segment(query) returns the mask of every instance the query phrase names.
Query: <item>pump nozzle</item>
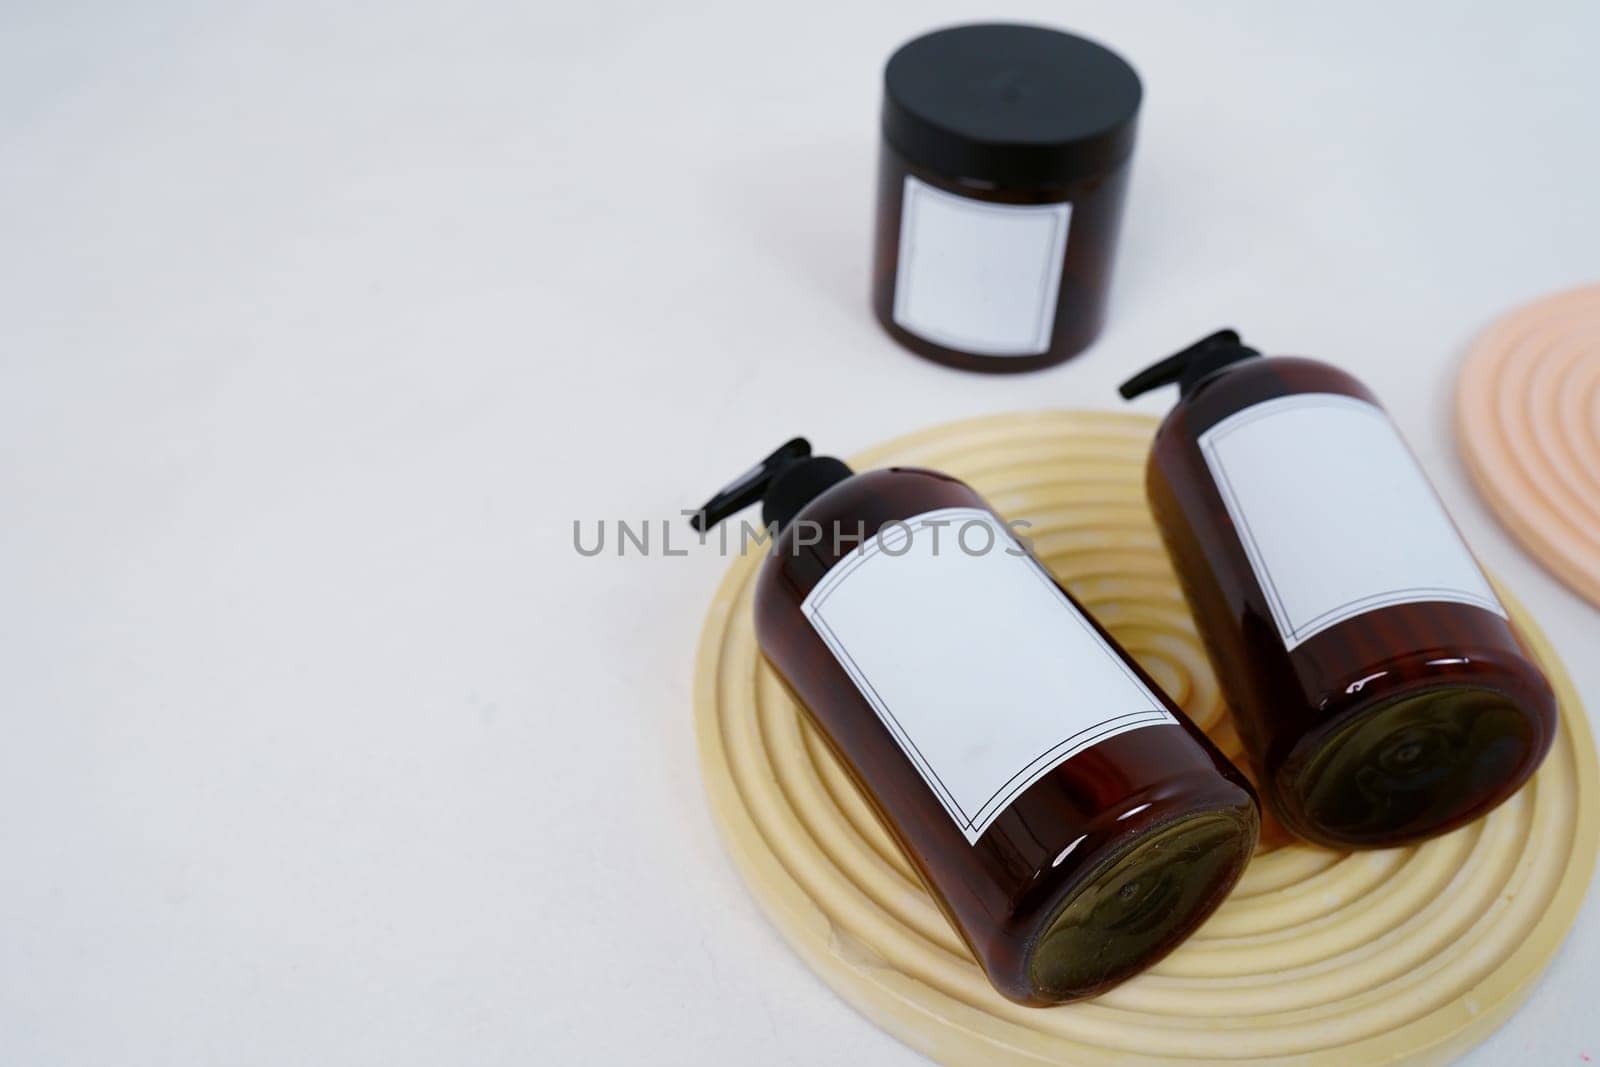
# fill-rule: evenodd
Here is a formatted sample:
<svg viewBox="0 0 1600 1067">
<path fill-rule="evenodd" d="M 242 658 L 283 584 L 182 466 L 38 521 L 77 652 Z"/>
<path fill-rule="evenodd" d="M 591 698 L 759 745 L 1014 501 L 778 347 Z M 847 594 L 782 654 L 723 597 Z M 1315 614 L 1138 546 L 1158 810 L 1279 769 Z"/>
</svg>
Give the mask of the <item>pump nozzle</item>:
<svg viewBox="0 0 1600 1067">
<path fill-rule="evenodd" d="M 689 519 L 693 529 L 702 533 L 732 515 L 762 500 L 768 488 L 777 474 L 794 463 L 811 455 L 811 444 L 804 438 L 797 437 L 785 443 L 755 466 L 721 489 Z"/>
<path fill-rule="evenodd" d="M 1175 383 L 1180 386 L 1180 392 L 1186 395 L 1201 378 L 1222 367 L 1242 359 L 1261 356 L 1259 351 L 1243 345 L 1238 331 L 1230 328 L 1217 331 L 1142 371 L 1119 386 L 1119 393 L 1126 399 L 1131 399 L 1155 388 Z"/>
<path fill-rule="evenodd" d="M 763 504 L 763 523 L 768 526 L 784 527 L 813 499 L 832 486 L 851 477 L 852 470 L 837 458 L 812 456 L 810 443 L 805 438 L 794 438 L 769 455 L 756 466 L 726 486 L 689 518 L 691 526 L 700 534 L 737 512 L 758 502 Z"/>
</svg>

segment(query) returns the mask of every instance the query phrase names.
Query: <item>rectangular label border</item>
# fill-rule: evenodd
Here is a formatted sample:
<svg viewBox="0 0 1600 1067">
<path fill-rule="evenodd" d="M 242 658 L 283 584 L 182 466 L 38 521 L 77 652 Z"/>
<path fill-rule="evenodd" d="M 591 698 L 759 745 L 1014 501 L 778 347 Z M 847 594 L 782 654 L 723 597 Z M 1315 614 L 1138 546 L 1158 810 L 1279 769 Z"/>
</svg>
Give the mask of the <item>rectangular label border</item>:
<svg viewBox="0 0 1600 1067">
<path fill-rule="evenodd" d="M 1004 204 L 981 201 L 948 192 L 907 173 L 903 182 L 901 220 L 896 262 L 895 292 L 891 304 L 891 317 L 895 324 L 919 337 L 947 347 L 998 358 L 1027 358 L 1048 352 L 1059 304 L 1061 280 L 1073 213 L 1071 200 L 1041 204 Z M 910 251 L 915 248 L 915 217 L 917 197 L 932 196 L 957 208 L 979 214 L 1002 215 L 1011 214 L 1050 215 L 1052 224 L 1050 259 L 1037 302 L 1032 347 L 1026 351 L 999 347 L 992 343 L 914 324 L 905 317 L 904 307 L 912 274 Z"/>
<path fill-rule="evenodd" d="M 1371 402 L 1339 393 L 1303 393 L 1269 398 L 1230 415 L 1200 434 L 1198 445 L 1242 545 L 1254 576 L 1262 589 L 1281 639 L 1291 651 L 1320 633 L 1344 621 L 1381 608 L 1419 602 L 1450 602 L 1476 606 L 1507 619 L 1504 607 L 1494 598 L 1484 598 L 1462 590 L 1433 587 L 1399 587 L 1357 597 L 1324 611 L 1297 626 L 1289 618 L 1276 582 L 1262 555 L 1253 532 L 1216 447 L 1228 435 L 1263 418 L 1289 411 L 1320 407 L 1356 410 L 1389 424 L 1389 415 Z M 1462 545 L 1476 565 L 1476 558 L 1462 541 Z M 1436 501 L 1449 519 L 1447 510 L 1435 494 Z"/>
<path fill-rule="evenodd" d="M 1016 557 L 1048 588 L 1090 638 L 1154 706 L 1103 719 L 1058 741 L 1002 783 L 976 812 L 968 815 L 917 747 L 890 708 L 828 624 L 822 610 L 830 593 L 863 562 L 881 551 L 886 543 L 882 534 L 868 539 L 828 571 L 803 601 L 801 610 L 842 668 L 971 845 L 975 843 L 1017 796 L 1065 761 L 1100 742 L 1147 726 L 1177 724 L 1177 720 L 1148 685 L 1112 650 L 1031 553 L 1024 552 L 998 516 L 981 508 L 941 508 L 903 520 L 904 540 L 935 522 L 952 523 L 959 518 L 989 523 L 997 538 L 990 551 L 1004 551 L 1006 542 L 1019 553 Z M 902 533 L 898 527 L 889 537 Z"/>
</svg>

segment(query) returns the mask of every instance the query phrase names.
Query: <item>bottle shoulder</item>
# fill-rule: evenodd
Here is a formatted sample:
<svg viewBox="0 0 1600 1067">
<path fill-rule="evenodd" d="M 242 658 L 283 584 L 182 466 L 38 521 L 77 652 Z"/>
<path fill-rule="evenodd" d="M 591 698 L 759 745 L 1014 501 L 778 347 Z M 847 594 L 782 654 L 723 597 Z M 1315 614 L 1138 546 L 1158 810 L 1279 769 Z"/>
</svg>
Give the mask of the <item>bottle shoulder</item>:
<svg viewBox="0 0 1600 1067">
<path fill-rule="evenodd" d="M 910 518 L 937 507 L 959 506 L 977 498 L 977 494 L 959 479 L 935 470 L 911 467 L 892 467 L 863 471 L 823 492 L 796 515 L 796 524 L 807 521 L 825 523 L 862 519 L 881 522 Z M 798 536 L 793 523 L 781 536 L 793 539 Z"/>
<path fill-rule="evenodd" d="M 1168 414 L 1157 430 L 1157 446 L 1172 439 L 1193 440 L 1230 416 L 1257 404 L 1285 396 L 1324 393 L 1348 396 L 1377 404 L 1377 399 L 1361 381 L 1339 367 L 1307 357 L 1291 356 L 1275 356 L 1231 365 L 1199 383 L 1190 395 L 1181 399 Z"/>
<path fill-rule="evenodd" d="M 757 615 L 764 614 L 771 605 L 792 605 L 801 601 L 833 566 L 890 523 L 900 522 L 942 508 L 969 507 L 988 509 L 988 505 L 974 489 L 949 474 L 923 468 L 895 467 L 863 471 L 819 494 L 771 541 L 756 584 Z"/>
</svg>

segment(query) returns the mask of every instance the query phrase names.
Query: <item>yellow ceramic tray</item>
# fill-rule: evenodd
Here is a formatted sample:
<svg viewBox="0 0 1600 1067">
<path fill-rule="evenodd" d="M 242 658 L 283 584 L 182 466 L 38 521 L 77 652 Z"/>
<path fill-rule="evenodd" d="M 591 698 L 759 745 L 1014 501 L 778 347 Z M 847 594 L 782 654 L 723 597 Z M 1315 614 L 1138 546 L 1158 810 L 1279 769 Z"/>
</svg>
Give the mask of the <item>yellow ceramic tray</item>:
<svg viewBox="0 0 1600 1067">
<path fill-rule="evenodd" d="M 1296 1064 L 1301 1066 L 1442 1063 L 1485 1037 L 1514 1012 L 1574 921 L 1593 868 L 1600 825 L 1595 754 L 1588 726 L 1570 682 L 1525 611 L 1506 597 L 1561 697 L 1562 727 L 1548 760 L 1528 787 L 1485 819 L 1420 847 L 1345 855 L 1268 836 L 1237 890 L 1200 932 L 1155 969 L 1091 1002 L 1049 1009 L 1020 1008 L 995 994 L 871 813 L 759 656 L 750 616 L 758 553 L 735 562 L 712 603 L 699 652 L 695 698 L 699 747 L 712 810 L 740 871 L 784 938 L 843 999 L 908 1044 L 945 1064 Z M 1057 412 L 969 420 L 908 436 L 854 458 L 857 469 L 896 464 L 936 467 L 968 480 L 1008 517 L 1029 519 L 1035 546 L 1049 567 L 1232 756 L 1238 744 L 1147 511 L 1142 490 L 1143 464 L 1155 422 L 1135 415 Z"/>
</svg>

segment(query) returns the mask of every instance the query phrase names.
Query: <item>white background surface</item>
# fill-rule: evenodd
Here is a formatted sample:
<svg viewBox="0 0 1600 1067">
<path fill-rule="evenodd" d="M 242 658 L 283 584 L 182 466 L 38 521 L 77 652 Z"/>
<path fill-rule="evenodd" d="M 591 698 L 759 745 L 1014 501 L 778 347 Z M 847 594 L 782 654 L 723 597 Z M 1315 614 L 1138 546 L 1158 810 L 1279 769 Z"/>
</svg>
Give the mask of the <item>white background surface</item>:
<svg viewBox="0 0 1600 1067">
<path fill-rule="evenodd" d="M 1452 447 L 1450 382 L 1467 343 L 1500 310 L 1596 276 L 1600 9 L 1578 5 L 1289 5 L 573 3 L 126 5 L 10 0 L 0 11 L 0 1056 L 5 1064 L 916 1063 L 918 1059 L 838 1000 L 791 955 L 756 910 L 719 846 L 700 791 L 689 711 L 694 641 L 723 560 L 578 558 L 571 522 L 671 517 L 793 432 L 841 454 L 941 420 L 1029 407 L 1116 406 L 1112 386 L 1135 367 L 1227 322 L 1264 347 L 1340 361 L 1386 399 L 1476 548 L 1541 619 L 1591 705 L 1600 706 L 1599 614 L 1521 555 L 1471 491 Z M 954 20 L 1001 15 L 1051 21 L 1111 42 L 1143 73 L 1147 96 L 1110 329 L 1072 364 L 1018 379 L 968 376 L 905 355 L 870 320 L 866 300 L 879 65 L 903 38 Z M 1469 1062 L 1579 1063 L 1599 1054 L 1600 923 L 1593 900 L 1527 1007 Z"/>
</svg>

